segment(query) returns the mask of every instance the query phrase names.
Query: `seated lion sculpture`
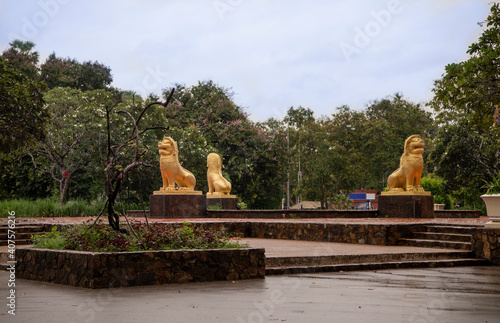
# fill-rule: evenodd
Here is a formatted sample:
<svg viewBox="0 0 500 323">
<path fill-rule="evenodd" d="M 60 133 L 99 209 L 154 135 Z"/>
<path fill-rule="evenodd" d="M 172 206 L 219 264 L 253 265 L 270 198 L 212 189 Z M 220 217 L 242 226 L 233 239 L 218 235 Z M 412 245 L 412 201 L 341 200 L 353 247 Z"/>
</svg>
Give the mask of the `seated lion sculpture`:
<svg viewBox="0 0 500 323">
<path fill-rule="evenodd" d="M 178 155 L 178 150 L 177 143 L 170 137 L 164 137 L 164 139 L 158 143 L 160 158 L 160 168 L 163 182 L 163 186 L 159 191 L 172 191 L 177 190 L 175 185 L 176 183 L 180 190 L 193 190 L 195 186 L 196 182 L 195 176 L 190 172 L 182 167 L 179 162 Z"/>
<path fill-rule="evenodd" d="M 421 177 L 423 169 L 423 157 L 425 142 L 419 135 L 412 135 L 406 139 L 404 147 L 404 152 L 400 160 L 400 167 L 388 177 L 388 187 L 389 191 L 423 192 L 424 190 L 420 185 Z"/>
<path fill-rule="evenodd" d="M 207 178 L 209 189 L 207 195 L 229 195 L 231 188 L 231 183 L 225 179 L 222 175 L 222 163 L 221 158 L 218 154 L 214 153 L 210 153 L 207 157 L 207 168 L 208 166 L 207 174 Z"/>
</svg>

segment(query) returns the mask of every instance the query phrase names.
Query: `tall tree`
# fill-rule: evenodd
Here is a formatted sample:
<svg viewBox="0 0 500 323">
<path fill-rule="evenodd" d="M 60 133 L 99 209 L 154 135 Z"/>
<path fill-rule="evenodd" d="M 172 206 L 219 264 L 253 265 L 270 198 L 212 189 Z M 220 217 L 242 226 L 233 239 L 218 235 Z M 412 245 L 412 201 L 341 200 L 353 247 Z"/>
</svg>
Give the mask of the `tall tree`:
<svg viewBox="0 0 500 323">
<path fill-rule="evenodd" d="M 51 115 L 51 121 L 47 126 L 47 137 L 43 140 L 36 140 L 28 148 L 28 153 L 35 168 L 50 175 L 59 185 L 60 205 L 64 204 L 67 198 L 70 182 L 74 173 L 84 168 L 87 163 L 94 158 L 95 145 L 98 109 L 99 104 L 98 97 L 103 101 L 110 95 L 103 91 L 93 91 L 85 94 L 78 90 L 69 88 L 56 88 L 47 92 L 44 97 L 46 102 L 47 108 Z"/>
<path fill-rule="evenodd" d="M 306 194 L 310 187 L 304 186 L 303 178 L 306 174 L 306 180 L 309 176 L 313 176 L 313 172 L 307 163 L 309 159 L 308 150 L 314 151 L 315 147 L 315 140 L 309 140 L 310 134 L 308 128 L 313 127 L 316 121 L 314 117 L 314 113 L 311 109 L 300 106 L 296 108 L 292 106 L 289 109 L 283 121 L 287 128 L 288 144 L 289 149 L 287 153 L 288 162 L 287 163 L 290 176 L 290 182 L 291 200 L 298 204 L 302 198 L 312 199 L 311 194 Z"/>
<path fill-rule="evenodd" d="M 27 41 L 15 40 L 8 45 L 12 46 L 2 53 L 2 58 L 18 68 L 19 72 L 20 71 L 30 79 L 34 80 L 38 78 L 38 71 L 39 53 L 33 50 L 35 46 L 34 42 Z"/>
<path fill-rule="evenodd" d="M 44 84 L 36 81 L 27 76 L 13 65 L 1 58 L 0 59 L 0 152 L 7 153 L 24 145 L 32 143 L 45 138 L 44 127 L 49 117 L 43 99 Z"/>
<path fill-rule="evenodd" d="M 430 113 L 424 110 L 419 104 L 415 104 L 405 99 L 401 94 L 397 93 L 392 97 L 374 101 L 366 110 L 367 123 L 365 132 L 361 136 L 365 146 L 364 151 L 370 163 L 368 178 L 366 185 L 372 188 L 383 189 L 381 179 L 387 179 L 387 176 L 399 167 L 399 161 L 402 153 L 405 140 L 411 135 L 418 134 L 429 141 L 433 135 L 433 120 Z M 428 154 L 428 148 L 425 153 Z"/>
<path fill-rule="evenodd" d="M 348 106 L 342 106 L 338 108 L 336 113 L 332 115 L 331 128 L 331 133 L 332 149 L 341 156 L 341 167 L 337 169 L 337 172 L 333 173 L 339 184 L 339 189 L 346 191 L 358 188 L 373 188 L 368 186 L 370 175 L 371 163 L 368 157 L 367 149 L 371 149 L 367 142 L 367 128 L 368 122 L 364 112 L 350 109 Z"/>
<path fill-rule="evenodd" d="M 470 186 L 468 198 L 461 197 L 462 201 L 472 204 L 479 204 L 480 189 L 477 185 L 483 181 L 490 181 L 500 169 L 500 147 L 498 143 L 500 138 L 500 130 L 497 125 L 499 113 L 496 108 L 500 103 L 500 4 L 493 3 L 487 20 L 481 23 L 485 29 L 477 42 L 472 44 L 466 52 L 471 56 L 466 61 L 447 65 L 442 78 L 436 81 L 433 88 L 434 98 L 429 104 L 436 113 L 440 128 L 434 144 L 436 148 L 431 154 L 436 167 L 436 173 L 446 180 L 447 185 L 456 192 Z M 450 149 L 457 149 L 463 153 L 454 152 Z M 456 156 L 454 160 L 450 161 L 450 155 Z M 457 188 L 456 183 L 464 186 Z"/>
<path fill-rule="evenodd" d="M 495 105 L 500 104 L 500 4 L 494 3 L 491 8 L 490 14 L 485 21 L 479 24 L 486 27 L 478 41 L 470 46 L 467 52 L 470 56 L 468 60 L 458 63 L 453 63 L 446 66 L 444 76 L 435 82 L 433 90 L 435 95 L 430 104 L 438 114 L 438 120 L 444 123 L 453 122 L 459 118 L 466 118 L 483 131 L 489 131 L 494 123 Z"/>
<path fill-rule="evenodd" d="M 157 129 L 167 130 L 168 128 L 163 125 L 142 127 L 141 121 L 149 108 L 159 105 L 164 107 L 168 106 L 172 96 L 170 95 L 165 102 L 156 101 L 150 102 L 146 102 L 144 106 L 138 114 L 134 114 L 130 109 L 120 109 L 119 101 L 109 100 L 105 107 L 107 140 L 106 149 L 106 154 L 102 161 L 106 174 L 105 187 L 107 213 L 110 226 L 115 230 L 120 231 L 119 216 L 115 209 L 115 205 L 124 184 L 127 174 L 136 168 L 141 167 L 153 167 L 143 159 L 149 150 L 142 144 L 141 139 L 146 132 Z M 112 127 L 120 126 L 128 132 L 128 136 L 112 138 Z M 118 124 L 112 124 L 113 115 L 122 121 Z"/>
<path fill-rule="evenodd" d="M 74 59 L 57 57 L 53 52 L 41 66 L 41 80 L 45 81 L 49 88 L 62 87 L 69 87 L 83 91 L 102 89 L 107 89 L 112 81 L 111 69 L 101 63 L 88 61 L 83 63 L 80 63 Z"/>
<path fill-rule="evenodd" d="M 270 172 L 277 166 L 269 154 L 269 139 L 262 128 L 250 121 L 244 110 L 232 101 L 232 92 L 208 80 L 188 88 L 177 84 L 173 104 L 167 107 L 167 117 L 172 130 L 176 128 L 185 129 L 192 127 L 196 128 L 209 146 L 214 148 L 222 156 L 225 173 L 232 184 L 232 193 L 237 195 L 251 207 L 260 208 L 278 207 L 282 198 L 281 191 L 281 183 L 276 180 L 276 172 Z M 206 170 L 203 171 L 202 177 L 206 177 Z M 265 179 L 272 175 L 272 179 Z M 206 190 L 207 186 L 200 189 Z"/>
</svg>

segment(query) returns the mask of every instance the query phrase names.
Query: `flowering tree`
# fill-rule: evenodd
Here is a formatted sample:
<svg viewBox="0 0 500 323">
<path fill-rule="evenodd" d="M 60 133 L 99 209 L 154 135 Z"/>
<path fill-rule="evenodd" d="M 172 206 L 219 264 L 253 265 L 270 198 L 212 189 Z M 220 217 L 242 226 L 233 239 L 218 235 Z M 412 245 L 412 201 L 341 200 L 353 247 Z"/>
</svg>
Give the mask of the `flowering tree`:
<svg viewBox="0 0 500 323">
<path fill-rule="evenodd" d="M 74 173 L 83 168 L 93 157 L 93 151 L 95 147 L 92 142 L 96 139 L 92 137 L 95 133 L 97 125 L 96 118 L 99 107 L 111 94 L 102 90 L 83 93 L 78 90 L 67 88 L 56 88 L 47 92 L 44 96 L 46 103 L 47 109 L 51 116 L 51 120 L 47 123 L 45 139 L 34 139 L 27 148 L 27 153 L 30 157 L 35 168 L 50 175 L 52 179 L 59 184 L 60 202 L 61 207 L 66 201 L 71 179 Z"/>
<path fill-rule="evenodd" d="M 195 129 L 204 139 L 203 151 L 207 147 L 213 148 L 223 157 L 224 174 L 232 184 L 232 193 L 238 195 L 249 207 L 260 208 L 273 208 L 279 206 L 282 196 L 282 183 L 277 179 L 278 165 L 273 154 L 272 138 L 266 134 L 265 127 L 254 123 L 248 119 L 248 115 L 237 105 L 233 102 L 231 91 L 219 86 L 211 81 L 198 83 L 200 84 L 187 88 L 182 85 L 177 85 L 173 104 L 167 108 L 167 115 L 170 125 L 180 129 Z M 202 178 L 206 177 L 206 168 L 204 168 Z M 205 159 L 202 165 L 207 164 Z"/>
<path fill-rule="evenodd" d="M 0 58 L 0 152 L 7 153 L 35 140 L 44 138 L 44 128 L 48 115 L 47 110 L 43 103 L 43 96 L 44 84 L 31 79 L 24 74 L 14 65 Z"/>
<path fill-rule="evenodd" d="M 18 68 L 20 72 L 33 81 L 38 79 L 38 74 L 39 70 L 37 65 L 39 60 L 39 56 L 38 52 L 34 51 L 35 43 L 28 41 L 15 40 L 8 45 L 12 46 L 2 53 L 2 58 Z"/>
</svg>

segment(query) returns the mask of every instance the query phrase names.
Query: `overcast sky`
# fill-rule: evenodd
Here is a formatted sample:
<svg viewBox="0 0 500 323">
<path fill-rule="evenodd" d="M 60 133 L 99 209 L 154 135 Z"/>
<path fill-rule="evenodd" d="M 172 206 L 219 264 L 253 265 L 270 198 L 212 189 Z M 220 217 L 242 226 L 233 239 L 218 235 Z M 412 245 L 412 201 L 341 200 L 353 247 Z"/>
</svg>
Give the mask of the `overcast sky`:
<svg viewBox="0 0 500 323">
<path fill-rule="evenodd" d="M 447 64 L 467 59 L 466 51 L 483 31 L 477 23 L 487 18 L 491 0 L 404 0 L 399 1 L 351 0 L 166 0 L 118 1 L 78 0 L 0 0 L 0 51 L 4 51 L 15 38 L 34 42 L 43 62 L 52 51 L 58 56 L 74 58 L 80 61 L 98 61 L 112 68 L 113 86 L 126 90 L 134 90 L 140 94 L 157 93 L 177 82 L 190 86 L 209 79 L 233 91 L 235 103 L 244 108 L 256 122 L 272 118 L 281 119 L 289 107 L 300 105 L 312 109 L 317 117 L 334 113 L 339 106 L 347 105 L 354 109 L 364 109 L 370 102 L 399 92 L 413 102 L 424 103 L 432 97 L 433 82 L 441 76 Z"/>
</svg>

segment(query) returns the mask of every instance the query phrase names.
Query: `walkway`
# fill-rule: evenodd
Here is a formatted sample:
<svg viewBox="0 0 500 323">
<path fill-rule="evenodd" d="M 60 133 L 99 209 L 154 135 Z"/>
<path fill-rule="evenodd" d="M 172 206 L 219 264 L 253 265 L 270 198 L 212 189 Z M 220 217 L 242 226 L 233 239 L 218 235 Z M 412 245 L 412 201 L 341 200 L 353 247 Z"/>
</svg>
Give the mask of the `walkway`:
<svg viewBox="0 0 500 323">
<path fill-rule="evenodd" d="M 324 242 L 318 242 L 278 239 L 266 239 L 242 238 L 237 241 L 248 245 L 253 248 L 265 248 L 265 253 L 267 258 L 278 257 L 304 257 L 319 256 L 342 255 L 376 255 L 389 254 L 412 253 L 425 253 L 448 252 L 460 252 L 460 250 L 400 246 L 383 246 L 363 244 L 340 243 Z"/>
<path fill-rule="evenodd" d="M 284 322 L 289 323 L 302 322 L 465 322 L 500 322 L 500 267 L 457 267 L 453 268 L 399 270 L 278 276 L 270 276 L 266 279 L 137 287 L 105 290 L 89 290 L 18 279 L 16 283 L 16 317 L 9 315 L 5 301 L 0 307 L 0 321 L 7 322 L 139 322 Z M 5 300 L 9 293 L 7 285 L 9 272 L 0 272 L 0 296 Z"/>
</svg>

